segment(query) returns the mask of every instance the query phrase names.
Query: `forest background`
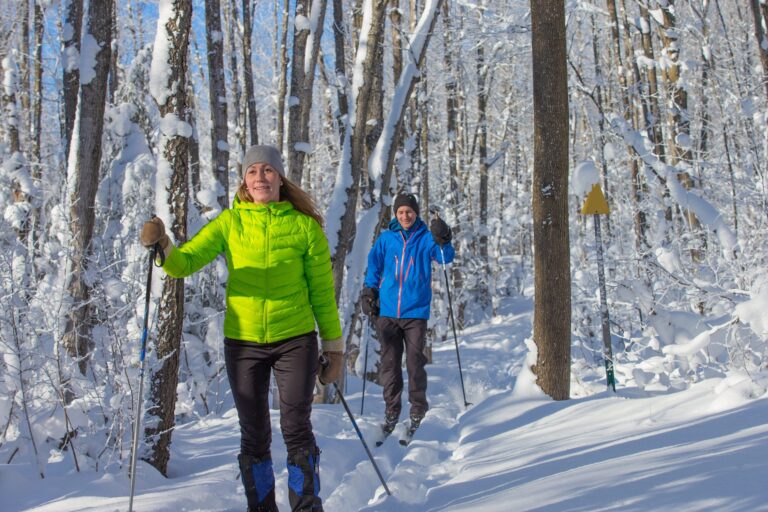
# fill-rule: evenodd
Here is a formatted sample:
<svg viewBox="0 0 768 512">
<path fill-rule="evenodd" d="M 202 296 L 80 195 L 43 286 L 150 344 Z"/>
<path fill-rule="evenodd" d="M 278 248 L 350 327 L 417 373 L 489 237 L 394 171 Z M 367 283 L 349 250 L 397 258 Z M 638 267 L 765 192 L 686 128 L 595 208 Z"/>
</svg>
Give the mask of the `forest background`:
<svg viewBox="0 0 768 512">
<path fill-rule="evenodd" d="M 138 227 L 156 212 L 180 244 L 229 204 L 240 178 L 238 161 L 248 144 L 273 144 L 283 149 L 290 178 L 312 194 L 325 214 L 351 373 L 362 369 L 356 354 L 365 327 L 357 305 L 367 250 L 390 214 L 387 207 L 398 190 L 418 194 L 424 215 L 434 205 L 453 228 L 459 258 L 450 270 L 450 287 L 458 329 L 493 318 L 504 297 L 536 293 L 536 320 L 532 337 L 541 354 L 554 344 L 566 363 L 554 374 L 537 364 L 543 390 L 558 400 L 584 392 L 580 369 L 603 366 L 597 249 L 605 248 L 606 290 L 618 385 L 670 390 L 737 369 L 756 379 L 768 364 L 768 224 L 768 5 L 760 0 L 608 0 L 555 2 L 414 0 L 255 2 L 250 0 L 54 1 L 18 0 L 0 4 L 0 72 L 3 76 L 0 155 L 0 353 L 0 462 L 35 461 L 43 477 L 50 451 L 69 451 L 76 466 L 98 470 L 127 463 L 135 408 L 149 255 L 138 243 Z M 185 281 L 154 275 L 142 457 L 165 474 L 174 426 L 222 410 L 227 387 L 221 340 L 226 265 L 222 259 Z M 579 213 L 585 195 L 596 182 L 606 194 L 610 211 L 596 240 L 592 219 Z M 452 336 L 444 305 L 438 304 L 430 324 L 430 341 Z M 538 143 L 564 148 L 549 168 L 533 156 Z M 566 279 L 548 278 L 537 257 L 551 256 Z M 534 233 L 559 228 L 558 253 Z M 568 97 L 545 96 L 550 86 L 562 86 Z M 542 105 L 564 122 L 543 122 Z M 434 280 L 440 303 L 447 282 Z M 548 84 L 534 89 L 537 76 Z"/>
</svg>

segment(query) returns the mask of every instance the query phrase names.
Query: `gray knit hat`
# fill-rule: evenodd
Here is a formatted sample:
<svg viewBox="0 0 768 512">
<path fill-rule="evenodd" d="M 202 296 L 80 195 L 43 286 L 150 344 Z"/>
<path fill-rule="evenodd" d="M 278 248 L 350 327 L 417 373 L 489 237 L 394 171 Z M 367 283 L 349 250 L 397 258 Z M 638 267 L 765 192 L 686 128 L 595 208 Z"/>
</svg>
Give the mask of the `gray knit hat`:
<svg viewBox="0 0 768 512">
<path fill-rule="evenodd" d="M 414 210 L 417 215 L 419 214 L 419 205 L 417 200 L 415 196 L 411 194 L 404 194 L 400 193 L 395 199 L 393 207 L 393 211 L 396 215 L 398 209 L 403 206 L 407 206 Z"/>
<path fill-rule="evenodd" d="M 267 145 L 256 145 L 248 148 L 242 160 L 242 174 L 244 177 L 248 168 L 252 165 L 258 163 L 266 163 L 270 165 L 283 177 L 285 176 L 281 153 L 275 147 Z"/>
</svg>

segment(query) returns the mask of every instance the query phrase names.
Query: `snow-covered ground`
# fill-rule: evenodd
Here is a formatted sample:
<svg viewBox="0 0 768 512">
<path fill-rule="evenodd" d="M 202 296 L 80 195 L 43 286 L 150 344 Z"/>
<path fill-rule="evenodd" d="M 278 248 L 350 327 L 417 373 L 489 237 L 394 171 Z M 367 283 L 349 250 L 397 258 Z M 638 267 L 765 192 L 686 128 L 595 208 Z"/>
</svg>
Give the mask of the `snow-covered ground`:
<svg viewBox="0 0 768 512">
<path fill-rule="evenodd" d="M 652 391 L 620 386 L 615 394 L 603 390 L 595 367 L 594 379 L 574 378 L 572 389 L 581 397 L 554 403 L 538 391 L 523 363 L 528 352 L 524 341 L 531 333 L 531 302 L 519 299 L 491 322 L 461 333 L 461 355 L 468 401 L 475 404 L 465 411 L 452 339 L 434 347 L 434 363 L 428 367 L 431 408 L 410 446 L 401 447 L 394 436 L 375 449 L 372 439 L 383 414 L 381 388 L 367 384 L 364 415 L 360 418 L 361 380 L 349 377 L 347 399 L 393 495 L 387 497 L 341 404 L 314 406 L 313 423 L 321 450 L 321 492 L 327 512 L 361 511 L 521 511 L 525 510 L 578 511 L 616 510 L 629 511 L 667 510 L 768 511 L 768 400 L 765 377 L 733 373 L 724 378 L 711 378 L 682 391 Z M 239 439 L 235 410 L 181 426 L 174 433 L 168 480 L 147 465 L 139 463 L 135 511 L 243 511 L 246 507 L 236 463 Z M 30 465 L 0 465 L 0 499 L 3 511 L 127 511 L 129 486 L 128 473 L 75 472 L 73 462 L 66 457 L 48 464 L 44 481 Z M 272 416 L 278 505 L 288 511 L 285 457 L 276 410 Z"/>
</svg>

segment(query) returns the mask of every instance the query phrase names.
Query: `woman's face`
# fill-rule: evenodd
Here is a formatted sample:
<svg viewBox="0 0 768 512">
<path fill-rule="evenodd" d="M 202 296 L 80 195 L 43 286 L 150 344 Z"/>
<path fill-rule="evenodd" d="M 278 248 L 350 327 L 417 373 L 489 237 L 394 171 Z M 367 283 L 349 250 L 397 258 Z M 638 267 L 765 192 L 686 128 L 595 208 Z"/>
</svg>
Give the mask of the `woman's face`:
<svg viewBox="0 0 768 512">
<path fill-rule="evenodd" d="M 280 175 L 272 166 L 267 163 L 255 163 L 249 167 L 246 171 L 244 179 L 246 188 L 254 202 L 262 204 L 279 201 L 282 182 Z"/>
<path fill-rule="evenodd" d="M 407 206 L 400 206 L 396 212 L 396 217 L 399 223 L 403 229 L 408 230 L 415 222 L 417 215 L 415 211 L 411 207 Z"/>
</svg>

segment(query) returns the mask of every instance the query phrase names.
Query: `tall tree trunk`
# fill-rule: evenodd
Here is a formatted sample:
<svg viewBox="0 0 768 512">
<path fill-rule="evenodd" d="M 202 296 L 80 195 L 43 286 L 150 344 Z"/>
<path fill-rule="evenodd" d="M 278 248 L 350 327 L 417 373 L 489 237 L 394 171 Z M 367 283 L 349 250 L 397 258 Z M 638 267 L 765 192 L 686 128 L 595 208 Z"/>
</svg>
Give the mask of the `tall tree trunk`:
<svg viewBox="0 0 768 512">
<path fill-rule="evenodd" d="M 290 1 L 284 0 L 283 5 L 281 37 L 279 68 L 279 77 L 277 101 L 276 132 L 277 132 L 276 147 L 282 151 L 284 141 L 285 123 L 285 103 L 287 96 L 288 56 L 287 55 L 287 36 L 290 14 Z"/>
<path fill-rule="evenodd" d="M 175 423 L 174 419 L 182 329 L 184 314 L 184 280 L 166 277 L 163 281 L 157 324 L 156 356 L 157 362 L 150 375 L 148 413 L 156 418 L 148 425 L 143 432 L 150 448 L 146 460 L 162 474 L 167 475 L 171 438 Z M 163 120 L 184 120 L 187 114 L 186 84 L 188 47 L 192 13 L 192 0 L 164 0 L 167 19 L 159 19 L 151 72 L 153 76 L 164 75 L 164 83 L 155 86 L 152 92 Z M 158 158 L 160 167 L 166 170 L 166 181 L 158 186 L 158 193 L 163 195 L 155 202 L 167 208 L 167 212 L 159 212 L 166 222 L 176 242 L 182 243 L 187 239 L 188 163 L 189 138 L 192 129 L 187 125 L 162 134 Z M 166 46 L 168 55 L 159 55 L 157 49 Z"/>
<path fill-rule="evenodd" d="M 3 106 L 6 116 L 6 124 L 5 129 L 8 148 L 11 154 L 19 152 L 21 147 L 19 131 L 19 109 L 17 95 L 18 85 L 18 65 L 11 54 L 3 59 L 3 67 L 4 71 L 3 82 Z"/>
<path fill-rule="evenodd" d="M 346 120 L 348 113 L 348 92 L 346 70 L 346 49 L 345 38 L 348 34 L 347 26 L 344 20 L 344 15 L 342 0 L 333 0 L 334 21 L 333 25 L 335 58 L 335 82 L 337 90 L 337 94 L 338 112 L 337 121 L 339 129 L 339 136 L 340 146 L 343 146 L 344 135 L 346 124 Z"/>
<path fill-rule="evenodd" d="M 754 26 L 754 31 L 763 72 L 762 80 L 765 91 L 768 99 L 768 37 L 765 30 L 768 29 L 768 5 L 763 0 L 761 9 L 760 0 L 749 0 L 750 6 L 753 14 Z"/>
<path fill-rule="evenodd" d="M 488 155 L 487 98 L 487 90 L 488 68 L 485 58 L 484 48 L 481 40 L 477 45 L 477 55 L 476 68 L 477 73 L 478 135 L 478 154 L 479 188 L 478 192 L 479 200 L 479 234 L 478 245 L 482 276 L 487 276 L 489 263 L 488 236 Z M 490 304 L 490 300 L 487 279 L 481 279 L 479 283 L 480 305 L 484 309 Z"/>
<path fill-rule="evenodd" d="M 73 129 L 77 107 L 80 75 L 79 71 L 80 51 L 83 11 L 83 0 L 67 0 L 64 7 L 65 15 L 65 22 L 63 34 L 63 86 L 65 129 L 65 154 L 69 156 Z"/>
<path fill-rule="evenodd" d="M 674 0 L 667 0 L 659 5 L 663 21 L 661 35 L 664 48 L 662 53 L 670 63 L 662 69 L 662 73 L 667 89 L 666 95 L 670 106 L 667 117 L 669 130 L 668 145 L 671 163 L 679 168 L 677 178 L 686 190 L 696 187 L 692 175 L 683 168 L 689 168 L 692 158 L 690 136 L 690 116 L 688 110 L 688 96 L 681 79 L 681 72 L 679 31 L 676 25 L 676 14 Z M 701 237 L 701 224 L 693 211 L 686 209 L 685 214 L 689 229 Z M 701 261 L 703 257 L 703 251 L 706 241 L 702 240 L 701 245 L 690 250 L 692 261 Z"/>
<path fill-rule="evenodd" d="M 336 299 L 340 300 L 341 287 L 344 280 L 347 255 L 350 251 L 356 235 L 356 216 L 358 199 L 363 170 L 367 168 L 364 161 L 365 135 L 366 122 L 368 118 L 369 99 L 372 92 L 372 80 L 364 79 L 369 77 L 375 61 L 375 47 L 380 44 L 386 12 L 387 0 L 364 0 L 371 3 L 371 18 L 366 31 L 361 34 L 362 43 L 358 45 L 357 60 L 363 76 L 353 77 L 351 93 L 355 99 L 354 112 L 354 119 L 350 120 L 349 146 L 349 170 L 351 179 L 346 189 L 346 201 L 340 223 L 340 229 L 333 255 L 333 265 Z M 362 83 L 356 83 L 357 78 Z"/>
<path fill-rule="evenodd" d="M 211 130 L 210 134 L 211 156 L 214 178 L 221 187 L 222 195 L 217 197 L 218 204 L 223 209 L 227 208 L 230 201 L 228 172 L 229 158 L 227 100 L 223 51 L 224 53 L 221 23 L 221 9 L 219 0 L 205 0 L 206 28 L 206 37 L 209 79 L 209 104 L 211 120 Z"/>
<path fill-rule="evenodd" d="M 641 32 L 641 36 L 644 55 L 648 61 L 653 63 L 653 66 L 649 65 L 644 66 L 646 79 L 648 86 L 648 97 L 649 111 L 645 121 L 649 138 L 653 144 L 653 152 L 663 163 L 666 159 L 664 149 L 662 132 L 660 123 L 661 117 L 659 105 L 659 97 L 658 82 L 656 70 L 656 62 L 653 47 L 652 34 L 650 29 L 651 23 L 650 15 L 646 5 L 640 4 Z"/>
<path fill-rule="evenodd" d="M 289 110 L 288 157 L 289 170 L 288 175 L 290 180 L 297 184 L 301 183 L 305 156 L 309 150 L 309 122 L 312 106 L 314 77 L 323 29 L 327 0 L 297 0 L 294 20 L 293 58 L 292 60 Z"/>
<path fill-rule="evenodd" d="M 252 62 L 252 41 L 251 0 L 242 0 L 243 20 L 243 55 L 245 91 L 247 107 L 248 125 L 250 137 L 249 142 L 250 146 L 259 144 L 258 131 L 258 122 L 255 97 L 254 96 Z"/>
<path fill-rule="evenodd" d="M 90 3 L 87 18 L 87 34 L 99 45 L 93 76 L 83 77 L 80 88 L 75 126 L 77 136 L 70 148 L 68 174 L 70 197 L 71 260 L 67 289 L 72 300 L 71 310 L 68 314 L 62 342 L 68 353 L 77 363 L 80 373 L 85 376 L 92 345 L 91 334 L 90 285 L 86 276 L 95 220 L 95 197 L 99 181 L 99 174 L 102 146 L 101 147 L 112 39 L 112 0 Z"/>
<path fill-rule="evenodd" d="M 237 141 L 237 148 L 236 155 L 244 152 L 246 141 L 243 114 L 241 107 L 242 90 L 237 55 L 237 48 L 235 35 L 238 27 L 238 17 L 236 0 L 230 0 L 229 7 L 224 14 L 229 16 L 225 24 L 228 28 L 228 36 L 230 61 L 231 87 L 234 98 L 233 100 L 235 128 L 235 137 Z"/>
<path fill-rule="evenodd" d="M 535 300 L 533 339 L 537 347 L 537 359 L 534 369 L 538 384 L 545 393 L 556 400 L 569 399 L 571 330 L 571 298 L 568 201 L 568 139 L 569 125 L 564 2 L 557 0 L 531 0 L 531 13 L 533 74 L 534 148 L 533 215 L 534 230 Z"/>
<path fill-rule="evenodd" d="M 613 43 L 613 51 L 616 61 L 615 65 L 621 93 L 621 104 L 623 116 L 627 123 L 632 123 L 632 108 L 628 90 L 626 68 L 623 55 L 619 30 L 620 24 L 615 0 L 606 0 L 608 10 L 611 21 L 611 36 Z M 630 171 L 633 189 L 631 197 L 634 211 L 633 215 L 635 236 L 635 247 L 638 254 L 643 254 L 648 247 L 647 236 L 647 225 L 645 213 L 641 206 L 643 187 L 637 158 L 632 158 Z M 628 54 L 633 49 L 627 49 Z"/>
<path fill-rule="evenodd" d="M 450 10 L 450 4 L 448 0 L 444 0 L 442 7 L 442 13 L 444 52 L 444 64 L 446 80 L 446 126 L 448 142 L 448 170 L 449 180 L 448 193 L 445 199 L 449 207 L 456 213 L 459 207 L 460 185 L 460 146 L 459 101 L 457 89 L 458 80 L 454 54 L 453 36 L 454 32 Z M 452 288 L 458 300 L 463 289 L 463 270 L 457 265 L 453 265 L 451 269 Z M 453 227 L 453 244 L 458 254 L 462 252 L 461 231 L 461 224 L 457 221 Z M 464 301 L 456 300 L 457 306 L 456 320 L 459 326 L 463 326 Z"/>
<path fill-rule="evenodd" d="M 109 84 L 108 93 L 108 102 L 113 105 L 115 100 L 115 95 L 118 89 L 119 83 L 119 50 L 120 46 L 119 42 L 120 38 L 118 14 L 117 4 L 113 0 L 112 27 L 112 32 L 114 44 L 112 44 L 112 50 L 110 58 Z"/>
<path fill-rule="evenodd" d="M 41 148 L 41 137 L 42 127 L 41 123 L 42 111 L 42 54 L 44 27 L 43 9 L 40 1 L 37 1 L 34 7 L 34 53 L 33 96 L 34 104 L 32 116 L 32 120 L 33 158 L 35 162 L 33 169 L 33 179 L 39 180 L 40 176 Z"/>
<path fill-rule="evenodd" d="M 31 111 L 30 106 L 30 58 L 31 54 L 30 47 L 30 2 L 34 2 L 34 0 L 22 0 L 18 2 L 19 13 L 20 33 L 21 41 L 19 46 L 20 56 L 19 60 L 20 84 L 18 97 L 21 107 L 22 114 L 20 117 L 21 124 L 18 129 L 22 135 L 22 143 L 25 144 L 29 140 L 30 118 Z"/>
</svg>

